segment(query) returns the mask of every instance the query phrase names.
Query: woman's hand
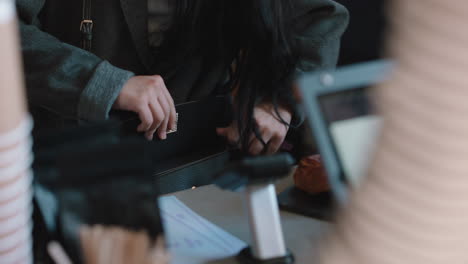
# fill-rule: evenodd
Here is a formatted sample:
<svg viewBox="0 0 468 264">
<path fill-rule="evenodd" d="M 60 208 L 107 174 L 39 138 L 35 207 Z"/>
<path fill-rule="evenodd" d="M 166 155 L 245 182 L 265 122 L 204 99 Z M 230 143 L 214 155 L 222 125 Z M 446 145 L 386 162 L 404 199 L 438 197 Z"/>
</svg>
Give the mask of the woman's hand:
<svg viewBox="0 0 468 264">
<path fill-rule="evenodd" d="M 174 130 L 176 126 L 176 112 L 173 100 L 161 76 L 155 75 L 153 76 L 136 76 L 131 78 L 123 87 L 113 107 L 115 109 L 130 111 L 134 112 L 138 114 L 141 122 L 137 129 L 138 132 L 145 132 L 146 139 L 152 140 L 155 132 L 157 132 L 160 139 L 166 139 L 168 130 Z"/>
<path fill-rule="evenodd" d="M 254 133 L 250 135 L 248 152 L 253 155 L 258 155 L 262 153 L 267 154 L 275 154 L 279 149 L 285 138 L 289 128 L 290 127 L 286 125 L 280 120 L 282 120 L 288 124 L 291 122 L 292 115 L 288 110 L 282 107 L 278 106 L 278 113 L 280 114 L 281 118 L 277 114 L 273 105 L 271 104 L 262 104 L 254 108 L 254 118 L 258 127 L 258 130 L 263 140 L 267 144 L 265 148 L 261 141 L 256 137 Z M 233 122 L 228 128 L 218 128 L 217 133 L 222 136 L 226 137 L 231 144 L 238 144 L 239 140 L 239 135 L 236 122 Z"/>
<path fill-rule="evenodd" d="M 79 235 L 81 243 L 81 250 L 83 254 L 83 263 L 90 264 L 125 264 L 129 263 L 148 264 L 168 264 L 170 261 L 169 255 L 165 247 L 164 241 L 162 237 L 157 238 L 155 242 L 143 231 L 132 231 L 117 227 L 94 226 L 92 227 L 81 227 L 79 231 Z"/>
</svg>

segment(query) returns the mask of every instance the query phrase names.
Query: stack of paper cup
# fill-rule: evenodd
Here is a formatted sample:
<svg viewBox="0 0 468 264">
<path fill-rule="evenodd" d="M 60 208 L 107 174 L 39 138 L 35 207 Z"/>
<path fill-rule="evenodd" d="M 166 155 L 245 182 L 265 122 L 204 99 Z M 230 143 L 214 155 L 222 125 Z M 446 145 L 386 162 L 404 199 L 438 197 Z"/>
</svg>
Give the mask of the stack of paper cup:
<svg viewBox="0 0 468 264">
<path fill-rule="evenodd" d="M 30 118 L 25 118 L 18 127 L 6 133 L 0 134 L 0 264 L 7 263 L 32 263 L 32 247 L 31 238 L 32 224 L 31 220 L 32 212 L 32 191 L 31 187 L 32 179 L 32 174 L 30 170 L 30 166 L 32 161 L 30 132 L 32 127 L 32 122 Z"/>
<path fill-rule="evenodd" d="M 0 0 L 0 34 L 1 38 L 0 45 L 0 264 L 32 263 L 32 241 L 31 237 L 32 225 L 31 217 L 32 213 L 32 195 L 31 184 L 32 178 L 30 167 L 32 161 L 30 132 L 32 127 L 32 120 L 27 115 L 22 76 L 21 72 L 20 43 L 18 35 L 15 7 L 15 0 Z"/>
</svg>

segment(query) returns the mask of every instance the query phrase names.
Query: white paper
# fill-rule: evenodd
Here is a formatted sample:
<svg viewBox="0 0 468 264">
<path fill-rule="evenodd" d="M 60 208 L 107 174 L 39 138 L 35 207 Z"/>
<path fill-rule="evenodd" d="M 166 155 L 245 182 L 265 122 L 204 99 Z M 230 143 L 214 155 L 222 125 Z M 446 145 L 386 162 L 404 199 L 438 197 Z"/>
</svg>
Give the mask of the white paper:
<svg viewBox="0 0 468 264">
<path fill-rule="evenodd" d="M 332 123 L 331 128 L 331 133 L 340 159 L 346 175 L 353 188 L 359 187 L 359 186 L 367 172 L 368 167 L 371 160 L 383 121 L 380 116 L 371 115 Z"/>
<path fill-rule="evenodd" d="M 159 204 L 165 232 L 165 237 L 168 244 L 171 255 L 171 264 L 193 264 L 204 263 L 212 260 L 228 258 L 238 254 L 238 252 L 247 246 L 244 242 L 216 226 L 193 211 L 174 196 L 168 196 L 159 198 Z"/>
</svg>

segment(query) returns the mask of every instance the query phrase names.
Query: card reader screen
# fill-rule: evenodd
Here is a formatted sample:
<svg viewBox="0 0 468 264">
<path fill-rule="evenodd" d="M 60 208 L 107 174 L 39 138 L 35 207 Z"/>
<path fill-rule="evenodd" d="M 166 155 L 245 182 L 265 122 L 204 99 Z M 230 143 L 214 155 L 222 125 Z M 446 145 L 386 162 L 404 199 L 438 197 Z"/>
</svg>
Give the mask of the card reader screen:
<svg viewBox="0 0 468 264">
<path fill-rule="evenodd" d="M 329 94 L 319 97 L 319 101 L 323 115 L 327 124 L 327 129 L 342 171 L 342 179 L 353 187 L 357 187 L 363 178 L 367 173 L 368 166 L 371 159 L 374 148 L 382 123 L 381 117 L 377 115 L 371 102 L 370 97 L 370 89 L 366 87 L 361 87 L 355 89 Z"/>
</svg>

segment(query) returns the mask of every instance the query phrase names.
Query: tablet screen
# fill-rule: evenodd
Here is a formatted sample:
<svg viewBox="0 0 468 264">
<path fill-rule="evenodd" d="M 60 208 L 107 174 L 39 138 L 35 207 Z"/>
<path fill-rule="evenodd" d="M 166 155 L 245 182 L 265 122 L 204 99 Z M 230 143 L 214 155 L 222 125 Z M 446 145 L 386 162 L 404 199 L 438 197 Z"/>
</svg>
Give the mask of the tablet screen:
<svg viewBox="0 0 468 264">
<path fill-rule="evenodd" d="M 371 102 L 369 92 L 371 88 L 365 87 L 357 87 L 359 88 L 328 94 L 319 97 L 319 102 L 327 127 L 327 131 L 331 140 L 336 155 L 340 164 L 341 174 L 342 180 L 353 187 L 357 187 L 367 173 L 368 166 L 371 159 L 374 148 L 382 123 L 381 117 L 377 115 Z"/>
</svg>

